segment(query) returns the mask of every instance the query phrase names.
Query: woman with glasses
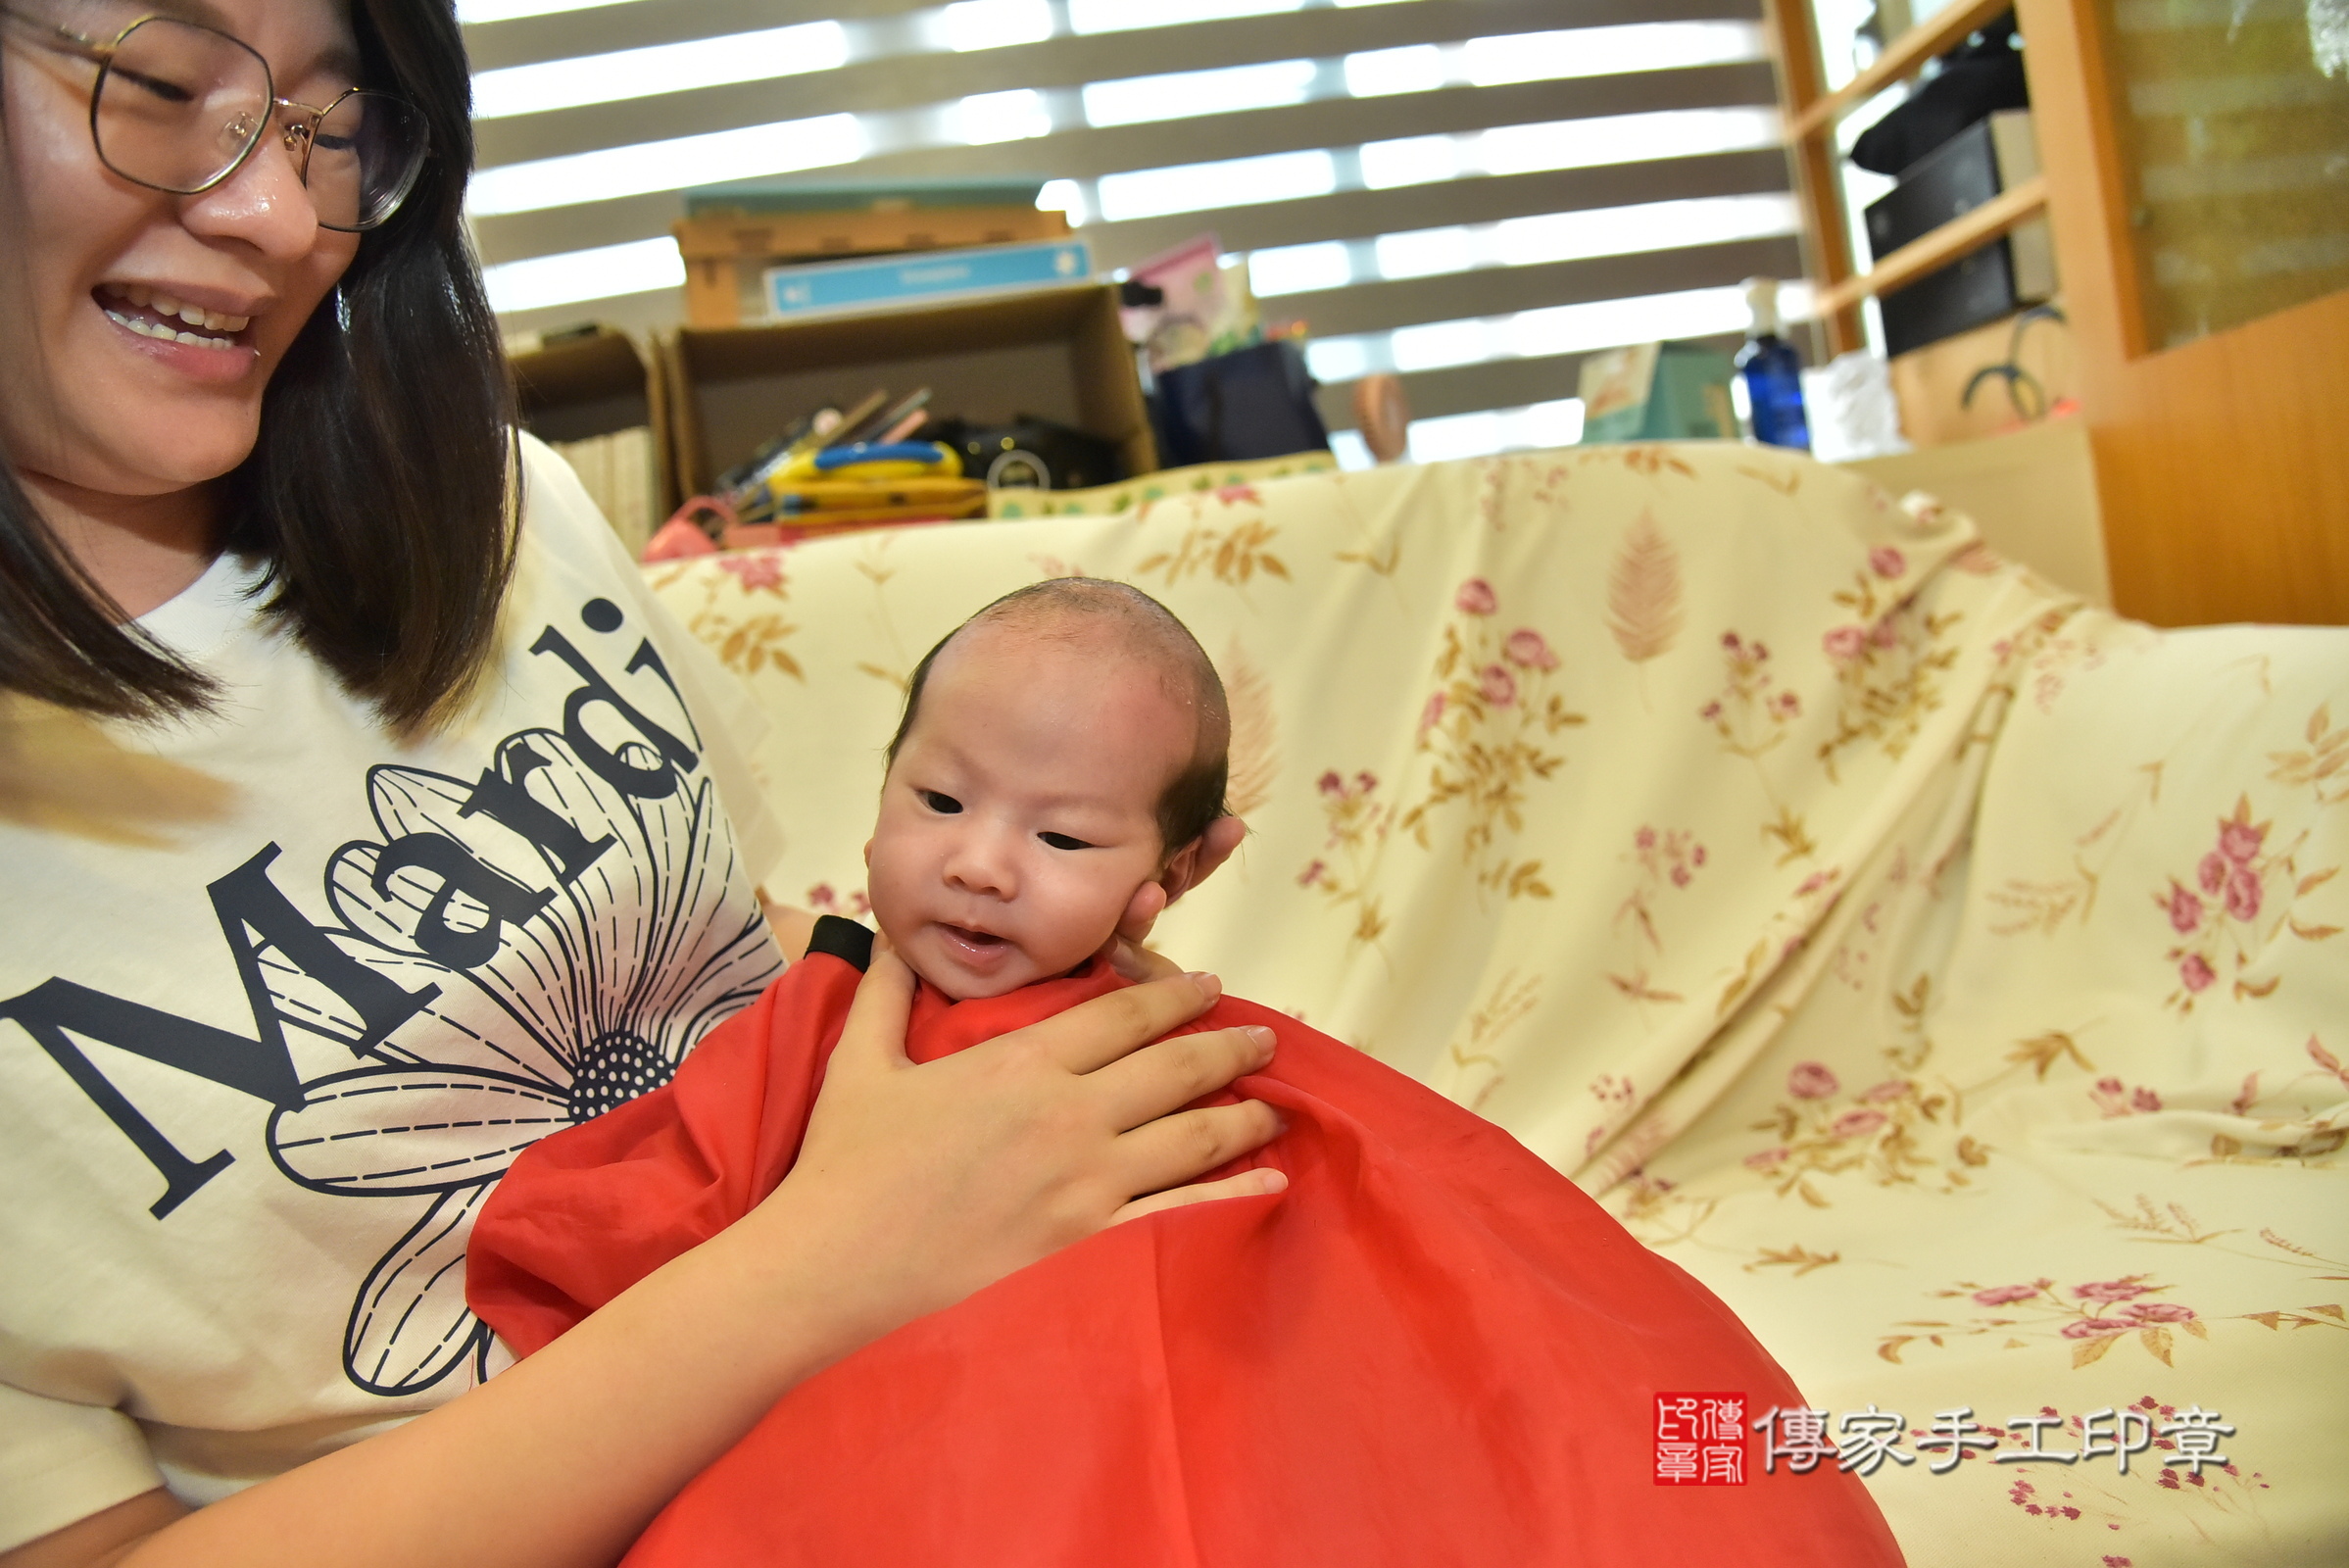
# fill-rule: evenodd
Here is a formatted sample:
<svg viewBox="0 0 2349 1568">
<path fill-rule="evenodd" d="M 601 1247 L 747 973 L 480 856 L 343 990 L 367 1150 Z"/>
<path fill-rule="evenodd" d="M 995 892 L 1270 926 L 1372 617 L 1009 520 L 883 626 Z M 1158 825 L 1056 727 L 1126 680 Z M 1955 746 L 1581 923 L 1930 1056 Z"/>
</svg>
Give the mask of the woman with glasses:
<svg viewBox="0 0 2349 1568">
<path fill-rule="evenodd" d="M 1232 1033 L 1142 1047 L 1213 1001 L 1214 983 L 1133 954 L 1155 980 L 945 1062 L 911 1067 L 901 1052 L 910 980 L 891 957 L 874 962 L 791 1179 L 754 1212 L 512 1370 L 464 1303 L 462 1261 L 472 1213 L 520 1148 L 660 1084 L 706 1029 L 754 998 L 781 961 L 753 891 L 777 843 L 744 758 L 753 725 L 704 654 L 665 620 L 561 462 L 514 432 L 510 386 L 461 217 L 470 147 L 465 58 L 445 0 L 0 0 L 0 1568 L 113 1562 L 588 1564 L 612 1560 L 665 1500 L 797 1381 L 877 1336 L 1123 1216 L 1278 1183 L 1271 1173 L 1185 1186 L 1275 1129 L 1264 1106 L 1177 1109 L 1266 1058 L 1270 1044 Z"/>
</svg>

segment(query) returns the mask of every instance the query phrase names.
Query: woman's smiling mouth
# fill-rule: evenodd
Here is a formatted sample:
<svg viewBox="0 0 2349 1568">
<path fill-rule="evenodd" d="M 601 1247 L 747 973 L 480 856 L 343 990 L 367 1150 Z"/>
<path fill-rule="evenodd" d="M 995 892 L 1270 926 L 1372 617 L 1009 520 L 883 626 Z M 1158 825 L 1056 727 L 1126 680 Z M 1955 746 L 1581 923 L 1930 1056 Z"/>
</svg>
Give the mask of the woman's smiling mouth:
<svg viewBox="0 0 2349 1568">
<path fill-rule="evenodd" d="M 235 337 L 250 324 L 252 317 L 214 312 L 148 285 L 110 283 L 101 284 L 96 291 L 101 309 L 114 322 L 140 336 L 214 350 L 227 350 L 242 347 Z"/>
</svg>

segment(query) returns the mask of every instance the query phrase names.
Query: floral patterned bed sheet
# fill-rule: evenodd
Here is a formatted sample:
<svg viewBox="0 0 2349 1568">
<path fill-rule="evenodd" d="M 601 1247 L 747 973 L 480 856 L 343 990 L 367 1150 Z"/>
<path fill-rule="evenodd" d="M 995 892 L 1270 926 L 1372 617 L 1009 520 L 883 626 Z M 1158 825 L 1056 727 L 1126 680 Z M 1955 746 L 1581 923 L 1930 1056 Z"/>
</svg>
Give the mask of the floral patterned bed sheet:
<svg viewBox="0 0 2349 1568">
<path fill-rule="evenodd" d="M 791 840 L 772 896 L 860 913 L 861 853 L 905 676 L 930 644 L 993 596 L 1043 577 L 1079 573 L 1136 582 L 1182 614 L 1221 668 L 1235 710 L 1232 802 L 1253 830 L 1239 857 L 1161 923 L 1166 949 L 1492 1116 L 1733 1304 L 1807 1391 L 1810 1412 L 1751 1411 L 1750 1465 L 1861 1467 L 1917 1564 L 1989 1560 L 2105 1567 L 2349 1561 L 2349 1461 L 2337 1391 L 2349 1386 L 2349 1220 L 2340 1158 L 2349 1113 L 2349 631 L 2261 627 L 2160 632 L 2090 611 L 1982 548 L 1968 518 L 1792 455 L 1702 444 L 1612 447 L 1168 490 L 1116 513 L 891 532 L 649 568 L 663 601 L 749 683 L 777 727 L 762 772 Z"/>
</svg>

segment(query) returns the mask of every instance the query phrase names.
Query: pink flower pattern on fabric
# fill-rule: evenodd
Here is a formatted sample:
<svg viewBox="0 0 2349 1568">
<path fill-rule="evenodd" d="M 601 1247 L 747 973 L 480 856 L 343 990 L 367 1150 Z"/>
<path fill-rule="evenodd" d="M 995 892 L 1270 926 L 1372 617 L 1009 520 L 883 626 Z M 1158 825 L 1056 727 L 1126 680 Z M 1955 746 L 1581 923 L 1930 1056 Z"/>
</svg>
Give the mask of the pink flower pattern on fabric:
<svg viewBox="0 0 2349 1568">
<path fill-rule="evenodd" d="M 2117 1077 L 2104 1077 L 2088 1093 L 2104 1117 L 2108 1118 L 2160 1111 L 2163 1107 L 2161 1098 L 2154 1090 L 2141 1086 L 2131 1089 Z"/>
<path fill-rule="evenodd" d="M 736 577 L 743 592 L 777 588 L 785 579 L 781 550 L 756 550 L 744 552 L 730 552 L 722 555 L 717 563 L 718 568 Z"/>
<path fill-rule="evenodd" d="M 1979 1304 L 1985 1306 L 1997 1306 L 2032 1298 L 2039 1294 L 2040 1286 L 2016 1284 L 1985 1289 L 1974 1293 L 1972 1299 Z"/>
<path fill-rule="evenodd" d="M 1807 1061 L 1796 1064 L 1788 1073 L 1787 1093 L 1797 1099 L 1810 1100 L 1823 1099 L 1837 1093 L 1839 1081 L 1831 1069 L 1816 1061 Z"/>
<path fill-rule="evenodd" d="M 2073 1295 L 2080 1299 L 2109 1302 L 2122 1301 L 2147 1294 L 2149 1288 L 2131 1279 L 2087 1283 L 2074 1288 Z"/>
<path fill-rule="evenodd" d="M 1831 1133 L 1837 1138 L 1857 1137 L 1873 1133 L 1884 1126 L 1887 1119 L 1882 1111 L 1867 1107 L 1853 1107 L 1836 1116 L 1830 1126 Z"/>
<path fill-rule="evenodd" d="M 2122 1314 L 2140 1323 L 2182 1323 L 2192 1321 L 2198 1316 L 2192 1309 L 2178 1303 L 2160 1301 L 2131 1301 L 2119 1308 Z"/>
<path fill-rule="evenodd" d="M 1497 597 L 1491 583 L 1482 577 L 1471 577 L 1462 583 L 1456 593 L 1454 601 L 1456 609 L 1466 614 L 1480 616 L 1491 615 L 1497 609 Z"/>
<path fill-rule="evenodd" d="M 1530 627 L 1522 627 L 1510 633 L 1503 645 L 1504 658 L 1510 662 L 1526 668 L 1548 670 L 1557 668 L 1559 663 L 1557 656 L 1540 632 Z"/>
<path fill-rule="evenodd" d="M 2225 903 L 2228 915 L 2237 920 L 2248 922 L 2257 918 L 2262 905 L 2263 884 L 2260 878 L 2250 867 L 2237 865 L 2230 874 L 2227 882 Z"/>
<path fill-rule="evenodd" d="M 2216 843 L 2195 861 L 2191 888 L 2175 875 L 2153 897 L 2178 941 L 2164 956 L 2178 979 L 2165 1005 L 2189 1014 L 2223 976 L 2232 975 L 2231 995 L 2239 1003 L 2273 996 L 2281 982 L 2276 944 L 2287 934 L 2302 941 L 2322 941 L 2340 934 L 2340 924 L 2306 919 L 2294 912 L 2295 902 L 2338 875 L 2338 866 L 2310 869 L 2297 863 L 2311 837 L 2305 830 L 2288 842 L 2274 843 L 2274 820 L 2255 820 L 2248 791 L 2239 796 L 2231 813 L 2217 820 Z M 2274 754 L 2288 763 L 2288 754 Z"/>
<path fill-rule="evenodd" d="M 2092 1317 L 2068 1323 L 2060 1332 L 2065 1339 L 2080 1340 L 2131 1332 L 2138 1325 L 2125 1320 Z"/>
</svg>

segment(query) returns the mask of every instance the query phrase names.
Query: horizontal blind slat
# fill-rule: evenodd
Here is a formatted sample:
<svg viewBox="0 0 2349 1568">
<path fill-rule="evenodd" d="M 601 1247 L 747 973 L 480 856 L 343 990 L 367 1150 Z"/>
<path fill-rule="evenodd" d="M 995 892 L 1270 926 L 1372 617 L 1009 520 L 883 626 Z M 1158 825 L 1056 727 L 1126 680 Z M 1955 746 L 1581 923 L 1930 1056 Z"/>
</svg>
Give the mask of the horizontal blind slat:
<svg viewBox="0 0 2349 1568">
<path fill-rule="evenodd" d="M 1026 88 L 1075 91 L 1087 84 L 1156 74 L 1293 60 L 1340 60 L 1348 50 L 1326 39 L 1268 52 L 1151 56 L 1141 62 L 1130 51 L 1104 68 L 1033 73 L 990 53 L 968 56 L 921 56 L 550 111 L 476 122 L 476 161 L 483 168 L 783 120 L 845 112 L 875 116 L 923 111 L 980 93 Z M 1451 87 L 1431 92 L 1337 101 L 1382 104 L 1392 116 L 1413 117 L 1419 101 L 1453 93 L 1501 92 L 1502 87 Z M 1681 74 L 1676 71 L 1570 78 L 1578 86 Z M 1767 82 L 1768 65 L 1759 59 L 1746 65 L 1684 68 L 1688 71 L 1737 71 Z M 1107 43 L 1125 35 L 1067 42 Z M 1035 50 L 1008 50 L 1003 55 L 1032 55 Z"/>
<path fill-rule="evenodd" d="M 1654 201 L 1779 192 L 1789 188 L 1784 153 L 1771 149 L 1628 165 L 1476 178 L 1378 191 L 1350 191 L 1305 201 L 1236 208 L 1212 216 L 1220 239 L 1233 252 L 1381 234 L 1449 224 L 1469 224 Z M 1201 215 L 1182 214 L 1151 220 L 1089 225 L 1082 235 L 1095 249 L 1098 266 L 1126 267 L 1170 248 L 1199 231 Z"/>
<path fill-rule="evenodd" d="M 1664 110 L 1757 107 L 1774 103 L 1767 65 L 1705 68 L 1562 83 L 1531 83 L 1429 93 L 1407 118 L 1396 111 L 1397 99 L 1336 99 L 1186 122 L 1180 147 L 1171 146 L 1163 125 L 1134 125 L 1069 132 L 1033 140 L 887 153 L 823 172 L 823 177 L 873 180 L 1034 175 L 1079 179 L 1170 164 L 1353 145 L 1399 136 L 1464 133 L 1497 126 Z M 485 261 L 494 262 L 662 233 L 684 209 L 674 192 L 527 213 L 478 216 L 474 223 Z"/>
<path fill-rule="evenodd" d="M 974 71 L 1033 72 L 1038 79 L 1093 80 L 1144 71 L 1196 69 L 1306 52 L 1355 51 L 1536 30 L 1679 20 L 1759 20 L 1759 0 L 1414 0 L 1410 3 L 1352 9 L 1326 8 L 1124 32 L 1061 36 L 1041 42 L 960 53 L 911 54 L 848 69 L 882 75 L 921 60 L 957 62 Z M 914 45 L 908 19 L 923 6 L 780 5 L 773 0 L 655 0 L 465 27 L 464 40 L 475 72 L 816 21 L 894 16 L 904 48 Z"/>
<path fill-rule="evenodd" d="M 1784 276 L 1799 268 L 1799 241 L 1788 236 L 1514 268 L 1483 268 L 1433 276 L 1354 283 L 1335 290 L 1283 296 L 1263 302 L 1267 316 L 1303 318 L 1317 337 L 1394 330 L 1397 327 L 1506 315 L 1524 310 L 1736 284 L 1754 275 Z"/>
</svg>

